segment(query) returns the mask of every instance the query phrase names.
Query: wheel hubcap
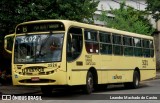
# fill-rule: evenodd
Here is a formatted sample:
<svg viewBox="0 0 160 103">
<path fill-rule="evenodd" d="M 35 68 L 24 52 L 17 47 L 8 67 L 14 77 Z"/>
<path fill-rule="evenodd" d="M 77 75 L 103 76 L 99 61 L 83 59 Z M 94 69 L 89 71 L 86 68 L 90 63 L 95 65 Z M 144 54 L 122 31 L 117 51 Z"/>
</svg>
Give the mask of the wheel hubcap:
<svg viewBox="0 0 160 103">
<path fill-rule="evenodd" d="M 136 79 L 136 86 L 140 85 L 139 84 L 139 81 L 137 77 Z"/>
<path fill-rule="evenodd" d="M 88 80 L 88 85 L 91 90 L 93 87 L 93 81 L 91 77 L 89 77 Z"/>
</svg>

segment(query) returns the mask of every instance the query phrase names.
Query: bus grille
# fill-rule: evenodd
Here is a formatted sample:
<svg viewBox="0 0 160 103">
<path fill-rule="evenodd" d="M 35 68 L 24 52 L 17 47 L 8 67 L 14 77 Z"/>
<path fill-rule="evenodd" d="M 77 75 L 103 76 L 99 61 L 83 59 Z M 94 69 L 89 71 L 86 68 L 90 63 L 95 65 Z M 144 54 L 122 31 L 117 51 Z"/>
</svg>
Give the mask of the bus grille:
<svg viewBox="0 0 160 103">
<path fill-rule="evenodd" d="M 55 81 L 56 80 L 44 79 L 40 79 L 37 81 L 33 81 L 30 79 L 24 79 L 26 80 L 21 80 L 18 82 L 23 83 L 54 83 Z"/>
</svg>

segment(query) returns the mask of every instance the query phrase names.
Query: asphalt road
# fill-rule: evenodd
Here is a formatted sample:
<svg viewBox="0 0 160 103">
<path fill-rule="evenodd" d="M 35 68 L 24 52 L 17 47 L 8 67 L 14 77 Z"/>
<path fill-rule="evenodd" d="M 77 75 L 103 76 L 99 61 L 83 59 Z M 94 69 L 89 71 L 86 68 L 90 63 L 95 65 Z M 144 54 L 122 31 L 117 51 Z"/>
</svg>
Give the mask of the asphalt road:
<svg viewBox="0 0 160 103">
<path fill-rule="evenodd" d="M 11 95 L 12 97 L 14 96 L 16 97 L 21 96 L 20 100 L 21 99 L 24 97 L 36 98 L 36 95 L 38 98 L 36 99 L 41 99 L 44 101 L 24 101 L 26 103 L 30 103 L 34 102 L 41 103 L 41 102 L 52 103 L 56 102 L 57 103 L 72 103 L 74 102 L 79 103 L 83 102 L 84 103 L 107 103 L 129 103 L 159 103 L 160 101 L 160 79 L 157 79 L 153 80 L 145 81 L 141 82 L 140 88 L 136 89 L 127 89 L 122 85 L 109 85 L 107 89 L 103 90 L 96 91 L 94 92 L 90 95 L 84 95 L 82 91 L 81 90 L 77 90 L 69 89 L 71 90 L 65 89 L 64 89 L 53 91 L 52 95 L 48 96 L 43 96 L 39 88 L 33 87 L 16 87 L 6 86 L 6 90 L 4 85 L 2 88 L 1 86 L 0 90 L 2 93 L 1 99 L 3 95 Z M 9 103 L 14 102 L 21 103 L 22 101 L 18 101 L 17 98 L 11 98 L 16 100 L 12 101 L 14 100 L 0 100 L 1 103 Z"/>
</svg>

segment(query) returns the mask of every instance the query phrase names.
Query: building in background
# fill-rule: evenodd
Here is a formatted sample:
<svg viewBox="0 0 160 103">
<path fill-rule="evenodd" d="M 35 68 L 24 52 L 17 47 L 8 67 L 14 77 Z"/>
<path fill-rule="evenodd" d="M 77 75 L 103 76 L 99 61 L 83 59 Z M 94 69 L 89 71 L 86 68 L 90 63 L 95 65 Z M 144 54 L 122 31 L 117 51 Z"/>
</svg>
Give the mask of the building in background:
<svg viewBox="0 0 160 103">
<path fill-rule="evenodd" d="M 98 7 L 97 6 L 98 10 L 95 12 L 94 19 L 95 19 L 94 22 L 96 25 L 104 26 L 104 23 L 101 21 L 97 20 L 101 14 L 101 11 L 104 10 L 110 10 L 110 7 L 114 8 L 112 9 L 116 9 L 120 8 L 120 2 L 124 1 L 122 0 L 98 0 L 100 1 Z M 155 29 L 159 30 L 159 32 L 153 34 L 153 35 L 155 42 L 155 46 L 156 50 L 155 48 L 156 58 L 156 68 L 160 70 L 160 20 L 156 23 L 154 19 L 150 16 L 148 18 Z M 145 2 L 147 1 L 143 0 L 126 0 L 126 6 L 129 6 L 135 8 L 136 10 L 140 10 L 144 11 L 147 6 L 147 4 Z M 106 15 L 112 18 L 114 18 L 114 15 L 112 14 L 108 14 Z"/>
<path fill-rule="evenodd" d="M 98 9 L 95 13 L 94 17 L 95 19 L 94 23 L 97 25 L 102 25 L 103 27 L 104 23 L 96 19 L 101 15 L 101 11 L 104 10 L 110 10 L 110 7 L 114 8 L 112 9 L 116 9 L 120 8 L 120 2 L 124 1 L 122 0 L 98 0 L 100 1 L 98 7 L 97 7 Z M 144 11 L 147 5 L 145 2 L 145 0 L 126 0 L 126 6 L 129 6 L 135 8 L 136 10 L 140 10 Z M 154 20 L 155 19 L 150 18 L 152 17 L 150 15 L 148 18 L 153 26 L 155 28 L 156 28 L 156 24 Z M 114 15 L 110 14 L 107 15 L 110 17 L 114 17 Z"/>
</svg>

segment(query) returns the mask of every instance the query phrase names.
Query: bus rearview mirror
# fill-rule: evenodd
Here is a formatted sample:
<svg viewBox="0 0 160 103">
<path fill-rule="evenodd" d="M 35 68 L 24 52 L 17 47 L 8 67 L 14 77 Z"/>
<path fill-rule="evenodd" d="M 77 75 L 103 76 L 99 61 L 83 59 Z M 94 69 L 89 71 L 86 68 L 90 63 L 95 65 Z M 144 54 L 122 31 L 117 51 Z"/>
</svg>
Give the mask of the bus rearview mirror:
<svg viewBox="0 0 160 103">
<path fill-rule="evenodd" d="M 10 54 L 12 54 L 13 41 L 15 36 L 15 34 L 8 34 L 10 35 L 6 35 L 4 39 L 4 48 L 6 51 L 7 52 Z"/>
</svg>

